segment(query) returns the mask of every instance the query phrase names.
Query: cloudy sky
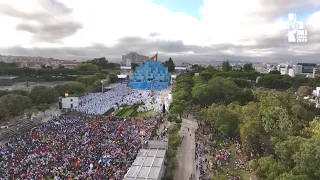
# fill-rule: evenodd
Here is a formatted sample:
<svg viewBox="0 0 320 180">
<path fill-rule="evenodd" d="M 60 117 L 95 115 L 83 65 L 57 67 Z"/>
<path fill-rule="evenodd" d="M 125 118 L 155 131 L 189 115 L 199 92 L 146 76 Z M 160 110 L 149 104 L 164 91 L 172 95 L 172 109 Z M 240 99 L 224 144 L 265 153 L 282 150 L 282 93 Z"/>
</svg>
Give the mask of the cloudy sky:
<svg viewBox="0 0 320 180">
<path fill-rule="evenodd" d="M 21 55 L 51 57 L 60 59 L 83 60 L 103 56 L 110 60 L 120 60 L 122 54 L 133 51 L 150 56 L 158 52 L 160 60 L 165 61 L 169 56 L 178 61 L 211 61 L 236 60 L 268 62 L 320 62 L 320 0 L 179 0 L 52 0 L 0 0 L 0 54 L 9 55 Z M 287 30 L 288 13 L 296 13 L 298 21 L 303 21 L 304 27 L 308 32 L 308 43 L 288 43 Z"/>
</svg>

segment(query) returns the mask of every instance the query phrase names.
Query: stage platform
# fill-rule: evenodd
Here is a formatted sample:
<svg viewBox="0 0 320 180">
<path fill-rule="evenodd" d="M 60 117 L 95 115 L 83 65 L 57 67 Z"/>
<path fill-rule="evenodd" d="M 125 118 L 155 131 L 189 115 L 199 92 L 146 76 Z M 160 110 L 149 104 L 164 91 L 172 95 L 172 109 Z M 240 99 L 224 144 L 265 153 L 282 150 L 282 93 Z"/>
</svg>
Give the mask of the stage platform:
<svg viewBox="0 0 320 180">
<path fill-rule="evenodd" d="M 154 59 L 150 58 L 148 61 L 144 62 L 140 62 L 139 66 L 136 69 L 133 75 L 130 80 L 130 86 L 132 89 L 151 90 L 159 90 L 167 88 L 169 85 L 169 79 L 168 68 L 163 66 L 161 62 L 155 61 Z"/>
</svg>

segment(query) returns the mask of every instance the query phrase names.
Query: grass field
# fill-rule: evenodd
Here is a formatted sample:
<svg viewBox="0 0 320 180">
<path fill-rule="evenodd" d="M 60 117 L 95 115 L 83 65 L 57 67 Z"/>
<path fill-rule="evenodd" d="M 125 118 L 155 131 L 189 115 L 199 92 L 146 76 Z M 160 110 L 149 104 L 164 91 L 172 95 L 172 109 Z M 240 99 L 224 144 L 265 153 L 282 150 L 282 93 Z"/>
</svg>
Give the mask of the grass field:
<svg viewBox="0 0 320 180">
<path fill-rule="evenodd" d="M 125 106 L 122 108 L 117 110 L 112 113 L 116 115 L 124 108 L 126 109 L 124 113 L 119 116 L 123 117 L 127 117 L 131 115 L 135 110 L 136 109 L 132 108 L 132 106 Z M 135 117 L 148 117 L 153 115 L 154 113 L 154 111 L 152 110 L 149 111 L 141 112 L 136 113 L 134 116 Z"/>
<path fill-rule="evenodd" d="M 151 111 L 140 112 L 135 115 L 135 117 L 145 117 L 152 116 L 154 112 L 153 110 L 149 110 Z"/>
<path fill-rule="evenodd" d="M 134 109 L 130 108 L 126 109 L 126 111 L 120 116 L 124 117 L 127 117 L 131 115 L 134 111 Z"/>
</svg>

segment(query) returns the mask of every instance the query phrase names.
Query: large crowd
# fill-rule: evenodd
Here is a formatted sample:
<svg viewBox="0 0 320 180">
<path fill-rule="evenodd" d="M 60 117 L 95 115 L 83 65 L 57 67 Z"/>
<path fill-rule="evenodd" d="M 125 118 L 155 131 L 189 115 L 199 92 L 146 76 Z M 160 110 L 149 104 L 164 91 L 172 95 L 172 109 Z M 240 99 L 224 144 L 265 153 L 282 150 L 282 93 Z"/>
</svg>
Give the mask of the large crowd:
<svg viewBox="0 0 320 180">
<path fill-rule="evenodd" d="M 234 174 L 230 173 L 232 169 L 240 169 L 251 172 L 249 158 L 243 155 L 241 144 L 235 139 L 225 138 L 220 134 L 215 129 L 206 119 L 204 122 L 200 123 L 198 128 L 195 132 L 196 141 L 195 158 L 197 162 L 196 167 L 197 171 L 199 174 L 200 179 L 210 179 L 210 176 L 214 173 L 217 178 L 223 175 L 219 173 L 222 173 L 226 176 L 228 180 L 240 180 L 241 178 L 240 174 Z M 236 152 L 232 152 L 230 148 L 233 145 Z M 216 140 L 218 139 L 222 141 L 219 144 Z"/>
<path fill-rule="evenodd" d="M 77 114 L 63 115 L 57 120 L 47 122 L 25 134 L 12 139 L 4 145 L 6 147 L 0 147 L 0 180 L 35 179 L 51 179 L 55 180 L 66 179 L 77 179 L 82 180 L 92 179 L 97 180 L 101 179 L 114 180 L 122 179 L 134 160 L 143 143 L 140 134 L 141 128 L 145 130 L 147 140 L 150 136 L 158 120 L 155 116 L 143 121 L 137 120 L 119 119 L 111 121 L 99 116 L 88 116 Z M 94 111 L 91 108 L 90 113 L 96 113 L 100 110 Z"/>
<path fill-rule="evenodd" d="M 119 84 L 112 89 L 107 91 L 103 93 L 90 93 L 86 95 L 79 98 L 79 105 L 76 107 L 74 107 L 74 110 L 85 113 L 93 115 L 101 115 L 103 114 L 112 108 L 116 110 L 120 108 L 125 105 L 129 105 L 140 104 L 136 111 L 140 112 L 154 110 L 157 112 L 161 112 L 163 107 L 162 105 L 165 104 L 165 107 L 168 107 L 168 99 L 167 97 L 171 89 L 166 89 L 158 91 L 142 90 L 131 89 L 125 84 Z"/>
</svg>

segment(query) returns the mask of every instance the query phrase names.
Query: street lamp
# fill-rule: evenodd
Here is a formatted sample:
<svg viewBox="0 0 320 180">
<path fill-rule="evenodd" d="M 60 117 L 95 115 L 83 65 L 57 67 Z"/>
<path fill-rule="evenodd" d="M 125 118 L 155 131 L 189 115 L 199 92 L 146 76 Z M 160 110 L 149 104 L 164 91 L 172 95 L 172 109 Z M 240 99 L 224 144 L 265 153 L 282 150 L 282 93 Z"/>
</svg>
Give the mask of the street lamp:
<svg viewBox="0 0 320 180">
<path fill-rule="evenodd" d="M 101 90 L 103 94 L 103 90 L 104 86 L 103 88 L 103 82 L 105 81 L 101 80 Z"/>
</svg>

